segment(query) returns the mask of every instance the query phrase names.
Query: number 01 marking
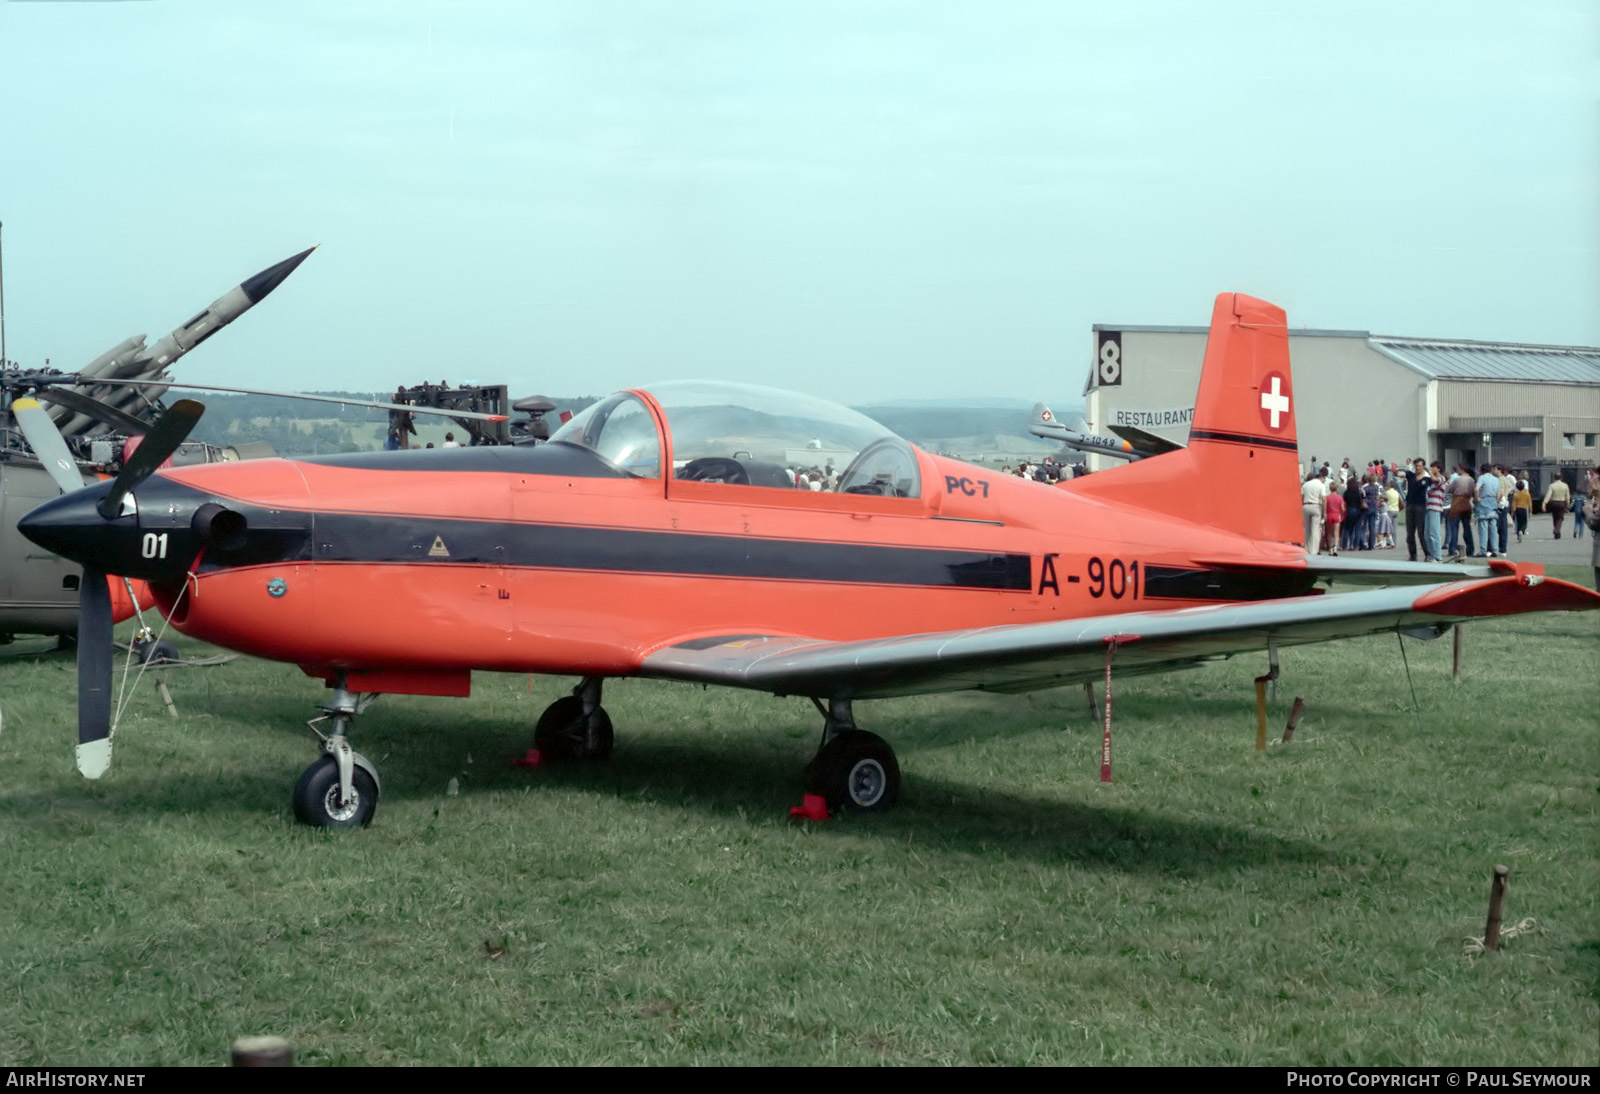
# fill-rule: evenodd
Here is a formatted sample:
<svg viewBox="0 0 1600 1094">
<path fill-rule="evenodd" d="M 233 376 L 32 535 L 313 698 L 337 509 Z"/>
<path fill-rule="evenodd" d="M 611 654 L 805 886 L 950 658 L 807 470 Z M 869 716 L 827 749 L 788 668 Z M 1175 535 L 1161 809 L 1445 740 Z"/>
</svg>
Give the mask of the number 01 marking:
<svg viewBox="0 0 1600 1094">
<path fill-rule="evenodd" d="M 167 558 L 168 540 L 168 533 L 145 533 L 142 539 L 141 550 L 144 559 L 163 559 Z"/>
</svg>

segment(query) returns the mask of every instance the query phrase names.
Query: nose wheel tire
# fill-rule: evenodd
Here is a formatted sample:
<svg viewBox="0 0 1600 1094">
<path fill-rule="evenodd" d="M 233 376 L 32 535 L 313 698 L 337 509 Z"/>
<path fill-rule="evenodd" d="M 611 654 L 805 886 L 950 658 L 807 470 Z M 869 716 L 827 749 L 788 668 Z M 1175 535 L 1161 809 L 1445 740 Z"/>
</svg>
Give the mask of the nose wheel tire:
<svg viewBox="0 0 1600 1094">
<path fill-rule="evenodd" d="M 337 763 L 331 755 L 324 755 L 306 769 L 296 784 L 292 798 L 295 815 L 300 822 L 316 827 L 341 828 L 361 827 L 370 823 L 375 810 L 378 794 L 375 782 L 367 772 L 358 767 L 352 770 L 351 800 L 342 804 Z"/>
<path fill-rule="evenodd" d="M 846 730 L 838 733 L 824 745 L 806 769 L 806 785 L 809 792 L 823 796 L 831 810 L 843 808 L 868 812 L 885 812 L 892 808 L 899 794 L 900 774 L 895 755 L 886 742 L 874 734 L 859 730 Z"/>
<path fill-rule="evenodd" d="M 537 722 L 534 734 L 535 744 L 545 762 L 560 762 L 572 760 L 603 760 L 610 756 L 613 746 L 613 728 L 609 716 L 602 707 L 596 707 L 587 725 L 583 713 L 583 701 L 576 695 L 562 698 L 548 706 Z"/>
</svg>

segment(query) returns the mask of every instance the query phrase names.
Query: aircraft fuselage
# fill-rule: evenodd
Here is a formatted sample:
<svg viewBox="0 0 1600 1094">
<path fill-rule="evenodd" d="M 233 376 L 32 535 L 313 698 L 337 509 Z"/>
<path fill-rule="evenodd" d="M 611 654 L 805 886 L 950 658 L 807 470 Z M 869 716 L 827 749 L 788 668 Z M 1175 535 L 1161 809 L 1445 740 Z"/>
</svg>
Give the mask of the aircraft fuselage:
<svg viewBox="0 0 1600 1094">
<path fill-rule="evenodd" d="M 1310 591 L 1307 575 L 1253 579 L 1196 563 L 1196 558 L 1280 561 L 1300 554 L 1197 525 L 1178 534 L 1173 519 L 917 451 L 922 496 L 907 498 L 627 476 L 571 445 L 545 447 L 462 449 L 181 468 L 163 472 L 139 488 L 136 509 L 109 524 L 71 511 L 93 506 L 98 491 L 62 499 L 29 519 L 35 529 L 93 527 L 99 567 L 149 579 L 159 606 L 187 634 L 259 656 L 298 663 L 313 675 L 348 674 L 351 689 L 466 695 L 471 669 L 618 676 L 634 674 L 651 651 L 688 640 L 727 635 L 788 635 L 850 640 L 1289 595 Z"/>
</svg>

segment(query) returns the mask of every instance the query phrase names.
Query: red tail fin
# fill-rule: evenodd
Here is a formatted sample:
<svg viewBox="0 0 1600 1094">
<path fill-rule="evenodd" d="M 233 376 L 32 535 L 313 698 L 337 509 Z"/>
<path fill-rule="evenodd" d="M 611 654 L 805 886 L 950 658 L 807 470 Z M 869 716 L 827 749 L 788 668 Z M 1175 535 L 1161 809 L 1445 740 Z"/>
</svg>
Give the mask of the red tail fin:
<svg viewBox="0 0 1600 1094">
<path fill-rule="evenodd" d="M 1269 303 L 1239 293 L 1218 295 L 1206 348 L 1187 448 L 1088 476 L 1073 483 L 1075 491 L 1165 513 L 1182 519 L 1221 527 L 1256 539 L 1298 543 L 1302 533 L 1294 398 L 1284 311 Z"/>
</svg>

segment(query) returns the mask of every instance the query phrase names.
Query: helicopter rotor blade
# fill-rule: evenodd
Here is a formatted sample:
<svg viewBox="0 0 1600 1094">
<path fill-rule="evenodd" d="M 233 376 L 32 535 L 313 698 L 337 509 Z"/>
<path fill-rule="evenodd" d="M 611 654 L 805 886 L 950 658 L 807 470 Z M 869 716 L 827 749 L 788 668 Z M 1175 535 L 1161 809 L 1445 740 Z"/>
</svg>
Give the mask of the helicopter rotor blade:
<svg viewBox="0 0 1600 1094">
<path fill-rule="evenodd" d="M 142 435 L 150 429 L 150 423 L 124 411 L 69 388 L 59 387 L 41 387 L 37 392 L 37 397 L 89 416 L 129 435 Z"/>
<path fill-rule="evenodd" d="M 82 475 L 55 423 L 37 400 L 25 396 L 12 402 L 12 412 L 35 455 L 63 493 L 69 493 L 84 486 Z"/>
</svg>

